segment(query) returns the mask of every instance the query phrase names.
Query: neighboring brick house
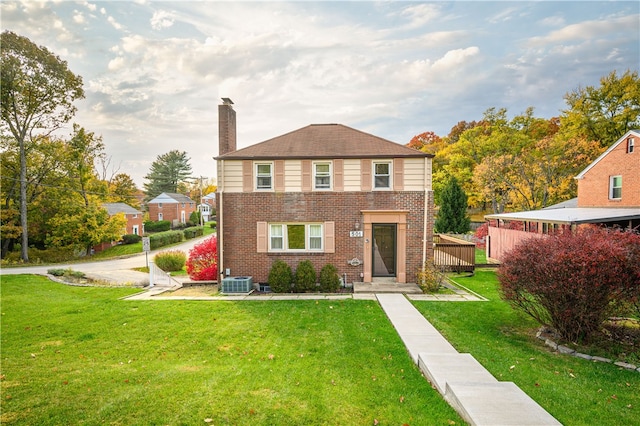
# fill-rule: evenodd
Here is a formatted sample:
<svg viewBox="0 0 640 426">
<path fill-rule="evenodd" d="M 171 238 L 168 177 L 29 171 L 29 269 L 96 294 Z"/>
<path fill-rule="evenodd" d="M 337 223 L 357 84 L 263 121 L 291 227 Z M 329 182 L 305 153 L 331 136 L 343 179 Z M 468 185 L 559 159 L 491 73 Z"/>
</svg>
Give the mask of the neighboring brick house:
<svg viewBox="0 0 640 426">
<path fill-rule="evenodd" d="M 190 214 L 197 210 L 195 201 L 185 195 L 174 193 L 162 193 L 147 203 L 150 221 L 155 221 L 166 220 L 171 222 L 173 227 L 185 223 L 189 220 Z"/>
<path fill-rule="evenodd" d="M 318 273 L 325 264 L 334 264 L 346 282 L 371 282 L 379 278 L 400 283 L 415 282 L 418 269 L 433 255 L 432 235 L 433 227 L 433 193 L 431 189 L 431 160 L 433 156 L 340 124 L 311 125 L 240 150 L 236 150 L 235 112 L 229 99 L 223 99 L 224 103 L 219 106 L 219 139 L 217 207 L 220 276 L 252 275 L 254 282 L 266 283 L 271 265 L 278 259 L 285 260 L 294 271 L 301 260 L 311 260 Z"/>
<path fill-rule="evenodd" d="M 600 156 L 576 176 L 578 188 L 578 195 L 576 199 L 540 210 L 489 215 L 484 216 L 489 222 L 487 246 L 487 257 L 494 260 L 501 261 L 506 253 L 525 239 L 534 238 L 542 238 L 546 235 L 559 229 L 573 229 L 582 224 L 598 224 L 633 229 L 640 229 L 640 131 L 632 129 L 614 143 Z"/>
<path fill-rule="evenodd" d="M 127 221 L 126 227 L 122 231 L 122 235 L 131 234 L 142 235 L 143 227 L 143 213 L 125 203 L 105 203 L 101 206 L 107 210 L 109 216 L 113 216 L 117 214 L 123 214 Z M 113 246 L 118 242 L 111 242 L 103 243 L 94 247 L 94 251 L 98 252 Z"/>
</svg>

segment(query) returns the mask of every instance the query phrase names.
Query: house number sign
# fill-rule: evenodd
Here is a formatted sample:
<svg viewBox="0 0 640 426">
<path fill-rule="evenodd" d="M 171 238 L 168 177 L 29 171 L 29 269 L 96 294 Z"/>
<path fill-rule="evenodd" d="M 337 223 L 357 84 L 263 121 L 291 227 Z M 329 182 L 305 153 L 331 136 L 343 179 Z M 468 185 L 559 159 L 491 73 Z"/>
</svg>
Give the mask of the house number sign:
<svg viewBox="0 0 640 426">
<path fill-rule="evenodd" d="M 350 237 L 363 237 L 363 231 L 350 231 Z"/>
</svg>

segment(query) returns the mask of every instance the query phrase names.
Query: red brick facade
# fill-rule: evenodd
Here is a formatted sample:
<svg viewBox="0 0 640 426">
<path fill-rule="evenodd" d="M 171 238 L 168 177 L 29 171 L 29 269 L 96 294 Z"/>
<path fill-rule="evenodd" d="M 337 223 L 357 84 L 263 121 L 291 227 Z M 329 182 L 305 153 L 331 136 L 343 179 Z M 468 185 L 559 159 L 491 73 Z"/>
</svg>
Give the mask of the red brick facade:
<svg viewBox="0 0 640 426">
<path fill-rule="evenodd" d="M 640 138 L 632 134 L 623 139 L 588 169 L 578 180 L 578 207 L 640 207 Z M 618 176 L 622 177 L 621 197 L 613 200 L 610 195 L 610 184 L 612 176 Z M 634 139 L 634 145 L 630 153 L 628 138 Z"/>
<path fill-rule="evenodd" d="M 186 202 L 184 203 L 149 203 L 148 205 L 149 217 L 151 221 L 166 220 L 172 222 L 172 224 L 183 223 L 189 220 L 189 218 L 192 212 L 196 211 L 196 206 L 195 202 Z M 184 210 L 184 221 L 181 219 L 183 218 L 182 213 Z"/>
<path fill-rule="evenodd" d="M 225 251 L 218 254 L 222 256 L 222 274 L 228 267 L 232 276 L 248 275 L 253 277 L 254 282 L 266 283 L 271 265 L 277 258 L 286 261 L 294 270 L 300 261 L 307 259 L 312 261 L 318 273 L 323 266 L 330 263 L 336 266 L 341 277 L 346 274 L 347 282 L 362 281 L 363 265 L 351 266 L 346 262 L 357 257 L 362 262 L 365 255 L 364 237 L 350 237 L 350 231 L 356 230 L 356 222 L 362 230 L 363 218 L 362 211 L 373 210 L 407 211 L 406 273 L 408 282 L 415 282 L 416 273 L 422 264 L 423 253 L 424 207 L 428 209 L 426 256 L 432 259 L 433 203 L 432 191 L 426 193 L 429 199 L 425 200 L 425 192 L 415 191 L 377 191 L 373 192 L 300 192 L 285 193 L 261 192 L 223 194 L 223 217 L 217 217 Z M 335 222 L 335 253 L 258 253 L 256 223 L 261 222 Z"/>
</svg>

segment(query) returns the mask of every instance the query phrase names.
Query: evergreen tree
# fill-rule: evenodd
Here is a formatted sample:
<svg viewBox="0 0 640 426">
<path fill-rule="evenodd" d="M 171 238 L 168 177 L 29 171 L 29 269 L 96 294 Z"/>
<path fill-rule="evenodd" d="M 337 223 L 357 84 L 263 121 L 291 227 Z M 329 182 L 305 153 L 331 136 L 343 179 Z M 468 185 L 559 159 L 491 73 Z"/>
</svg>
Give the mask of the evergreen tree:
<svg viewBox="0 0 640 426">
<path fill-rule="evenodd" d="M 174 193 L 178 192 L 178 184 L 186 178 L 190 176 L 192 172 L 191 166 L 189 163 L 190 159 L 184 151 L 173 150 L 165 154 L 157 156 L 157 160 L 152 163 L 149 173 L 144 178 L 150 182 L 144 184 L 147 201 L 152 199 L 164 192 L 169 193 Z"/>
<path fill-rule="evenodd" d="M 443 190 L 441 197 L 441 204 L 438 216 L 435 222 L 435 226 L 436 232 L 443 233 L 451 233 L 462 234 L 467 233 L 470 229 L 470 219 L 467 215 L 467 197 L 455 177 L 451 177 Z"/>
</svg>

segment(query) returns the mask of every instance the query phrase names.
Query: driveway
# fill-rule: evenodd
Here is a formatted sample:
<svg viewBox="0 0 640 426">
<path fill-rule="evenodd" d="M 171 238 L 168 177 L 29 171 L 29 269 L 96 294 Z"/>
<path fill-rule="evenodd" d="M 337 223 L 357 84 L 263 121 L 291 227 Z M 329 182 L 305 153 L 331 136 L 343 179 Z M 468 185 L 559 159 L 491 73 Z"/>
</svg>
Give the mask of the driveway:
<svg viewBox="0 0 640 426">
<path fill-rule="evenodd" d="M 121 284 L 143 285 L 148 284 L 148 274 L 132 270 L 135 268 L 147 266 L 145 253 L 141 253 L 129 257 L 91 262 L 57 264 L 44 266 L 14 267 L 4 267 L 0 269 L 0 275 L 29 274 L 46 275 L 48 270 L 54 268 L 69 268 L 74 270 L 83 272 L 89 277 Z M 151 262 L 156 254 L 166 250 L 180 250 L 186 253 L 195 245 L 212 235 L 200 237 L 186 241 L 178 245 L 160 248 L 149 253 L 148 257 Z"/>
</svg>

